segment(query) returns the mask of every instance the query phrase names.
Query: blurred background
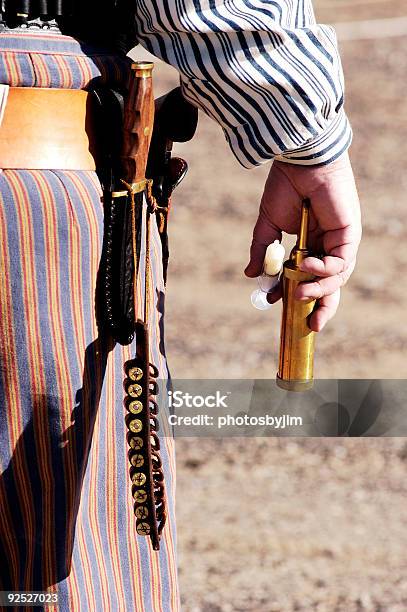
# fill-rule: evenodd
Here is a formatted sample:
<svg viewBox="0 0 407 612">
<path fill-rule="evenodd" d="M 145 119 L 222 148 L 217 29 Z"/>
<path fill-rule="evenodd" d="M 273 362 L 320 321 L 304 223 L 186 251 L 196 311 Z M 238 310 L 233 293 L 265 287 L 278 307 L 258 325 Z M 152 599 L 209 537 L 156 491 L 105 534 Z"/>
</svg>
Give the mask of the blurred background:
<svg viewBox="0 0 407 612">
<path fill-rule="evenodd" d="M 407 550 L 406 491 L 407 441 L 400 439 L 229 439 L 221 440 L 177 439 L 178 487 L 177 502 L 180 582 L 183 610 L 190 612 L 261 612 L 305 610 L 399 612 L 407 610 Z M 343 295 L 338 315 L 317 338 L 316 376 L 322 378 L 406 378 L 407 230 L 405 215 L 407 184 L 407 7 L 404 0 L 314 0 L 318 22 L 336 24 L 347 86 L 347 109 L 355 133 L 351 154 L 362 202 L 364 233 L 357 268 Z M 241 169 L 230 153 L 219 127 L 200 113 L 199 130 L 193 141 L 174 149 L 191 165 L 189 174 L 175 196 L 170 221 L 170 262 L 166 309 L 166 338 L 170 369 L 174 378 L 274 378 L 277 369 L 280 305 L 266 313 L 253 310 L 248 297 L 257 283 L 244 278 L 252 230 L 269 165 L 249 171 Z M 157 62 L 155 77 L 156 96 L 178 84 L 176 71 Z M 133 54 L 143 59 L 147 54 L 138 48 Z"/>
</svg>

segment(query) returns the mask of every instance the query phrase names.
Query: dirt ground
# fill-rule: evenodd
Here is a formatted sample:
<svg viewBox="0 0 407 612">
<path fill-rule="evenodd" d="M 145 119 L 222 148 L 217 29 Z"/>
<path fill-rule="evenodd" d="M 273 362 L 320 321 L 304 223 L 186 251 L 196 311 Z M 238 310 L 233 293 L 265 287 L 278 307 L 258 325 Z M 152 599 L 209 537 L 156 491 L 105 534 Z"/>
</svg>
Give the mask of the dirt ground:
<svg viewBox="0 0 407 612">
<path fill-rule="evenodd" d="M 187 612 L 263 612 L 303 610 L 401 612 L 407 610 L 406 441 L 402 439 L 280 439 L 177 440 L 179 568 L 183 609 Z M 198 133 L 194 141 L 176 148 L 190 163 L 190 173 L 176 195 L 171 218 L 171 255 L 166 312 L 167 348 L 172 375 L 176 378 L 274 378 L 277 360 L 280 306 L 267 313 L 254 311 L 248 297 L 255 284 L 242 276 L 262 188 L 269 169 L 268 165 L 249 171 L 240 168 L 230 153 L 219 128 L 201 114 Z M 340 43 L 347 84 L 347 109 L 355 132 L 351 153 L 363 205 L 364 233 L 357 269 L 345 290 L 338 315 L 318 337 L 315 368 L 320 378 L 407 378 L 407 328 L 405 321 L 407 290 L 403 272 L 407 265 L 407 227 L 405 220 L 407 181 L 405 162 L 407 155 L 407 36 Z M 321 0 L 314 3 L 320 23 L 402 16 L 407 14 L 406 2 L 386 0 Z M 157 66 L 156 89 L 158 94 L 177 84 L 177 74 L 167 67 Z"/>
</svg>

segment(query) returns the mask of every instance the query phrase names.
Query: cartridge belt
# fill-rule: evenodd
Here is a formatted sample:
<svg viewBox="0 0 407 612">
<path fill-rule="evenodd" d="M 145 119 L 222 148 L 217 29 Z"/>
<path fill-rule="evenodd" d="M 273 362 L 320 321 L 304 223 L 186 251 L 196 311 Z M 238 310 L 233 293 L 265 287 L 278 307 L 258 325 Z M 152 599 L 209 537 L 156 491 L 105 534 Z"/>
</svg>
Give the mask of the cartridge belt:
<svg viewBox="0 0 407 612">
<path fill-rule="evenodd" d="M 73 90 L 38 88 L 22 88 L 10 87 L 0 131 L 0 168 L 5 169 L 26 169 L 95 170 L 96 138 L 92 120 L 92 99 L 90 93 L 80 90 Z"/>
</svg>

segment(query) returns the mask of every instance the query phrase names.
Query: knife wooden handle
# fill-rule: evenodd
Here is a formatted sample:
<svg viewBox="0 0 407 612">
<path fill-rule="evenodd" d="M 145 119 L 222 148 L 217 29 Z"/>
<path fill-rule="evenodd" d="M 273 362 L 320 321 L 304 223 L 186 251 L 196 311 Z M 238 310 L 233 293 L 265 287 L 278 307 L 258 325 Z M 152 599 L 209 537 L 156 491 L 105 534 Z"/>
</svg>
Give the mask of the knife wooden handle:
<svg viewBox="0 0 407 612">
<path fill-rule="evenodd" d="M 145 176 L 150 143 L 152 135 L 154 118 L 154 102 L 152 80 L 152 71 L 155 64 L 148 62 L 134 62 L 131 67 L 132 76 L 124 109 L 124 129 L 122 158 L 123 178 L 127 183 L 132 184 L 142 180 Z"/>
</svg>

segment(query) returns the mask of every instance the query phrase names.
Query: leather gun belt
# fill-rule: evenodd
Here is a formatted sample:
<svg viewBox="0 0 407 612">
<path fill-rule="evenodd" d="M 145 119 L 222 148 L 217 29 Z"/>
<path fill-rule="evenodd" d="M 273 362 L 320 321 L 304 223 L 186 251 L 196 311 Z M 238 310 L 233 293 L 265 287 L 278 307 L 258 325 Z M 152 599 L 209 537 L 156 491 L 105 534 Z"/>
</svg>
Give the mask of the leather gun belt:
<svg viewBox="0 0 407 612">
<path fill-rule="evenodd" d="M 92 99 L 90 94 L 81 90 L 70 90 L 39 88 L 20 88 L 10 87 L 0 131 L 0 168 L 4 169 L 95 170 L 96 166 L 94 157 L 96 148 L 95 136 L 92 124 Z"/>
</svg>

